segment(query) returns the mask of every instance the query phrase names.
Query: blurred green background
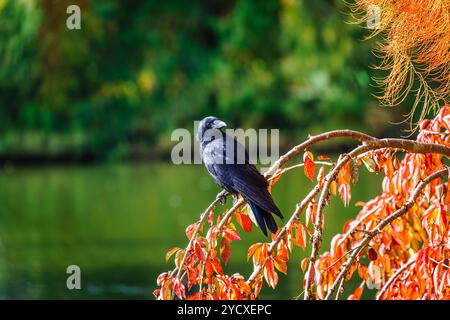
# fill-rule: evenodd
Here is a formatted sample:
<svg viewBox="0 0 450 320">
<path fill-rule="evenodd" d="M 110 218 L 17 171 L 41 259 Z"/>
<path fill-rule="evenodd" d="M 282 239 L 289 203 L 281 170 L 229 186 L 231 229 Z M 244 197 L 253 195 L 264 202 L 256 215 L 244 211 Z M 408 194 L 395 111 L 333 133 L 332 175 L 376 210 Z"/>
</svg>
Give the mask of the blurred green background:
<svg viewBox="0 0 450 320">
<path fill-rule="evenodd" d="M 155 288 L 155 276 L 171 267 L 164 262 L 164 253 L 171 246 L 185 244 L 184 228 L 197 217 L 219 190 L 201 166 L 176 166 L 168 162 L 172 145 L 170 134 L 178 127 L 193 129 L 193 121 L 215 114 L 234 128 L 279 128 L 283 150 L 309 135 L 339 128 L 350 128 L 381 136 L 398 132 L 398 127 L 389 125 L 401 112 L 380 108 L 372 95 L 371 77 L 377 75 L 369 66 L 377 62 L 370 51 L 375 41 L 362 41 L 367 31 L 350 22 L 349 10 L 341 0 L 302 1 L 298 0 L 141 1 L 113 0 L 0 0 L 0 298 L 147 298 Z M 286 216 L 311 185 L 299 174 L 287 179 L 287 185 L 275 191 L 275 197 Z M 283 277 L 277 291 L 265 290 L 262 297 L 290 298 L 300 293 L 299 255 L 291 263 L 290 281 Z M 244 273 L 250 267 L 245 261 L 245 245 L 262 240 L 262 235 L 256 230 L 250 235 L 244 234 L 230 263 L 230 270 Z M 77 263 L 82 269 L 82 291 L 69 291 L 65 286 L 65 267 Z M 337 232 L 348 217 L 355 214 L 356 208 L 331 207 L 330 232 Z M 66 28 L 67 6 L 77 3 L 81 9 L 81 31 Z M 366 200 L 379 189 L 378 177 L 367 177 L 359 194 L 356 190 L 353 199 Z M 329 150 L 340 150 L 335 145 L 328 145 Z"/>
</svg>

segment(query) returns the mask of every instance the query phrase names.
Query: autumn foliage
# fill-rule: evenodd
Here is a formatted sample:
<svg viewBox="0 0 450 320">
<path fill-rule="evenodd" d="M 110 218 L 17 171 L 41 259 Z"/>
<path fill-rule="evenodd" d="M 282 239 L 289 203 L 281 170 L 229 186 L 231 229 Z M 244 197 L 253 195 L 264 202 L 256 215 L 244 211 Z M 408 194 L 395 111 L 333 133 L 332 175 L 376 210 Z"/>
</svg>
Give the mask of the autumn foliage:
<svg viewBox="0 0 450 320">
<path fill-rule="evenodd" d="M 203 212 L 198 221 L 185 229 L 189 242 L 186 248 L 170 248 L 165 260 L 174 259 L 174 269 L 163 273 L 157 279 L 158 288 L 153 294 L 159 299 L 257 299 L 263 286 L 276 288 L 280 275 L 288 272 L 287 266 L 293 250 L 311 248 L 311 253 L 299 263 L 304 275 L 302 291 L 305 299 L 327 299 L 342 298 L 347 281 L 357 279 L 360 284 L 347 299 L 360 299 L 365 290 L 370 290 L 376 299 L 450 299 L 450 194 L 449 171 L 446 162 L 450 156 L 450 106 L 447 102 L 450 85 L 449 65 L 450 61 L 450 2 L 446 0 L 393 1 L 389 0 L 357 0 L 355 11 L 374 5 L 380 6 L 382 16 L 380 29 L 373 32 L 383 36 L 379 49 L 384 58 L 381 67 L 391 71 L 383 81 L 384 95 L 380 98 L 391 103 L 403 99 L 412 89 L 412 79 L 418 79 L 419 85 L 413 110 L 421 103 L 425 115 L 431 101 L 438 112 L 434 119 L 425 119 L 420 122 L 417 139 L 380 139 L 350 130 L 337 130 L 310 137 L 281 157 L 266 174 L 269 181 L 269 191 L 290 171 L 301 167 L 306 177 L 317 184 L 301 199 L 285 225 L 279 228 L 270 241 L 252 244 L 248 249 L 248 259 L 253 265 L 253 273 L 247 277 L 240 274 L 227 275 L 224 270 L 232 251 L 232 242 L 240 240 L 237 224 L 246 232 L 252 232 L 252 223 L 247 212 L 248 208 L 241 198 L 229 210 L 220 210 L 217 199 Z M 353 188 L 357 188 L 361 169 L 384 176 L 381 194 L 366 203 L 356 202 L 359 211 L 349 207 Z M 336 235 L 322 249 L 322 234 L 326 224 L 326 207 L 336 198 L 340 199 L 353 218 L 346 222 L 341 233 Z M 338 138 L 350 138 L 358 142 L 354 149 L 333 159 L 327 156 L 315 155 L 310 151 L 317 143 Z M 289 167 L 284 167 L 289 160 L 304 160 Z"/>
<path fill-rule="evenodd" d="M 417 110 L 421 110 L 421 119 L 425 116 L 430 109 L 437 110 L 441 104 L 449 103 L 450 83 L 450 0 L 356 0 L 352 7 L 358 21 L 363 24 L 372 18 L 365 13 L 372 8 L 380 14 L 380 25 L 372 29 L 372 36 L 378 36 L 376 53 L 381 59 L 378 68 L 389 71 L 385 78 L 376 79 L 383 90 L 379 97 L 384 104 L 391 106 L 402 102 L 408 94 L 415 92 L 415 101 L 411 107 L 410 120 Z"/>
<path fill-rule="evenodd" d="M 410 260 L 414 262 L 394 279 L 379 298 L 386 299 L 450 299 L 450 231 L 449 226 L 450 184 L 443 179 L 435 179 L 427 185 L 410 210 L 390 224 L 375 236 L 348 272 L 347 280 L 356 272 L 362 283 L 350 298 L 356 299 L 360 297 L 364 287 L 381 289 L 394 274 L 398 270 Z M 355 218 L 346 223 L 342 234 L 336 235 L 331 242 L 330 251 L 323 253 L 313 268 L 322 276 L 316 283 L 317 287 L 316 294 L 317 298 L 324 298 L 327 291 L 336 278 L 344 261 L 343 257 L 359 244 L 367 232 L 373 229 L 379 222 L 401 208 L 409 198 L 419 182 L 440 168 L 444 167 L 442 155 L 432 153 L 422 154 L 407 153 L 401 162 L 393 150 L 381 150 L 367 154 L 366 164 L 370 171 L 381 172 L 385 175 L 382 194 L 366 203 L 357 203 L 363 207 Z M 420 127 L 422 131 L 418 137 L 417 141 L 450 146 L 450 139 L 446 133 L 450 132 L 450 106 L 442 109 L 435 119 L 423 121 Z"/>
</svg>

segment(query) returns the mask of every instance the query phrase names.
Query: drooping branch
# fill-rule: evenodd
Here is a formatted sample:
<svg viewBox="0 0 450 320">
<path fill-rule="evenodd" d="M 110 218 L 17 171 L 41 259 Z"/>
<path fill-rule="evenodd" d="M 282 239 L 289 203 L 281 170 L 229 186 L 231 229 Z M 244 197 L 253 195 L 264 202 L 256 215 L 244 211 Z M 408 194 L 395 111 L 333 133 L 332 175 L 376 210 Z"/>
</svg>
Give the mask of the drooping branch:
<svg viewBox="0 0 450 320">
<path fill-rule="evenodd" d="M 265 174 L 265 178 L 272 176 L 276 171 L 278 169 L 295 156 L 309 147 L 319 142 L 336 138 L 350 138 L 359 141 L 368 141 L 377 139 L 363 133 L 351 130 L 336 130 L 310 137 L 304 142 L 294 147 L 276 161 Z M 185 250 L 185 253 L 178 268 L 172 271 L 172 273 L 178 272 L 176 274 L 175 280 L 179 280 L 184 266 L 186 262 L 194 240 L 200 230 L 201 226 L 207 218 L 209 213 L 216 207 L 219 202 L 221 197 L 226 197 L 227 193 L 223 191 L 218 194 L 216 198 L 201 215 L 198 221 L 195 229 Z M 225 224 L 232 213 L 244 202 L 240 199 L 223 217 L 219 223 L 217 228 L 221 229 Z"/>
<path fill-rule="evenodd" d="M 372 230 L 366 232 L 365 236 L 361 242 L 352 253 L 346 262 L 344 263 L 338 276 L 333 283 L 324 300 L 330 299 L 342 281 L 344 281 L 351 267 L 355 262 L 361 253 L 368 245 L 373 238 L 382 231 L 382 229 L 396 219 L 407 213 L 409 209 L 413 206 L 417 198 L 426 186 L 428 184 L 435 179 L 444 177 L 449 174 L 449 169 L 446 167 L 435 172 L 420 182 L 414 190 L 409 199 L 402 207 L 376 225 Z M 338 298 L 342 293 L 342 291 L 338 291 L 335 298 Z"/>
<path fill-rule="evenodd" d="M 304 142 L 296 146 L 277 160 L 266 173 L 265 177 L 270 179 L 275 173 L 279 173 L 278 169 L 298 154 L 319 142 L 336 138 L 352 138 L 364 144 L 354 150 L 355 153 L 344 156 L 334 169 L 335 174 L 327 176 L 329 182 L 327 187 L 320 188 L 317 184 L 304 200 L 297 205 L 296 209 L 286 225 L 280 230 L 275 240 L 271 242 L 269 248 L 271 254 L 285 234 L 291 222 L 293 222 L 319 192 L 322 191 L 321 198 L 323 203 L 322 208 L 319 206 L 320 213 L 316 214 L 316 219 L 323 219 L 323 213 L 326 197 L 325 190 L 328 194 L 329 186 L 346 162 L 339 164 L 343 160 L 348 161 L 365 152 L 372 150 L 386 148 L 397 149 L 420 153 L 424 153 L 433 152 L 442 154 L 450 157 L 450 149 L 440 145 L 421 143 L 413 141 L 401 139 L 379 139 L 351 130 L 337 130 L 310 137 Z M 174 281 L 181 281 L 180 277 L 183 273 L 184 267 L 192 249 L 193 243 L 208 215 L 216 206 L 219 202 L 219 198 L 216 198 L 201 215 L 180 262 L 174 270 L 168 274 L 176 274 Z M 241 199 L 236 203 L 224 214 L 221 220 L 217 223 L 216 227 L 220 230 L 230 221 L 229 217 L 245 202 Z M 319 230 L 318 237 L 313 237 L 313 244 L 314 256 L 317 257 L 320 247 L 321 234 L 322 230 Z M 257 266 L 247 281 L 250 284 L 258 276 L 263 266 Z M 314 250 L 314 242 L 320 243 Z M 226 196 L 226 194 L 223 190 L 219 195 Z M 324 220 L 317 220 L 320 222 Z"/>
<path fill-rule="evenodd" d="M 450 158 L 450 148 L 444 146 L 439 144 L 423 143 L 405 139 L 371 139 L 348 154 L 343 157 L 326 177 L 322 191 L 319 199 L 318 210 L 314 226 L 314 233 L 312 239 L 312 250 L 306 274 L 305 275 L 305 292 L 304 296 L 306 300 L 313 299 L 312 290 L 311 274 L 314 264 L 318 257 L 321 244 L 322 236 L 323 215 L 326 201 L 329 196 L 329 189 L 331 184 L 336 178 L 340 170 L 350 160 L 368 151 L 387 148 L 391 149 L 393 148 L 415 153 L 434 153 L 444 155 Z"/>
</svg>

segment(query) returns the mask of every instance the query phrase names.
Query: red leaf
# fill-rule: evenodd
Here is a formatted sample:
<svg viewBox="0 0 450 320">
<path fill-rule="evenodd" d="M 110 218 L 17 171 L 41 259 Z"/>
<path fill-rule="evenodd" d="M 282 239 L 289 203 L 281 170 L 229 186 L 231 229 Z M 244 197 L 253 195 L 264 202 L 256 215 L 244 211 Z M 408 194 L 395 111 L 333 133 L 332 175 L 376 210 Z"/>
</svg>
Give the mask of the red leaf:
<svg viewBox="0 0 450 320">
<path fill-rule="evenodd" d="M 180 280 L 175 280 L 173 286 L 173 290 L 177 297 L 181 299 L 184 299 L 185 297 L 185 288 L 183 284 Z"/>
<path fill-rule="evenodd" d="M 240 240 L 240 238 L 236 230 L 229 228 L 225 228 L 227 229 L 223 230 L 223 237 L 224 237 L 231 241 L 235 241 Z"/>
<path fill-rule="evenodd" d="M 216 258 L 210 260 L 213 267 L 213 268 L 217 274 L 223 275 L 223 269 L 221 265 L 219 260 Z"/>
<path fill-rule="evenodd" d="M 312 181 L 314 181 L 315 171 L 316 167 L 314 162 L 313 161 L 313 157 L 311 152 L 307 151 L 304 154 L 303 158 L 304 162 L 304 172 L 307 177 Z"/>
<path fill-rule="evenodd" d="M 207 278 L 210 278 L 214 273 L 214 267 L 212 263 L 211 264 L 211 260 L 207 260 L 205 264 L 205 274 Z"/>
<path fill-rule="evenodd" d="M 191 267 L 188 267 L 187 273 L 188 275 L 188 287 L 190 290 L 192 286 L 197 283 L 197 275 L 195 269 Z"/>
<path fill-rule="evenodd" d="M 200 292 L 196 292 L 196 293 L 192 295 L 187 297 L 186 300 L 202 300 L 201 294 Z"/>
<path fill-rule="evenodd" d="M 272 260 L 271 258 L 267 259 L 264 270 L 264 276 L 268 285 L 274 289 L 275 289 L 276 286 L 278 281 L 278 276 L 274 269 L 274 264 Z"/>
<path fill-rule="evenodd" d="M 226 263 L 227 265 L 231 253 L 231 249 L 230 242 L 228 239 L 224 238 L 222 238 L 220 246 L 220 255 L 226 266 Z"/>
<path fill-rule="evenodd" d="M 194 232 L 197 226 L 197 223 L 196 223 L 189 225 L 186 229 L 185 231 L 186 235 L 189 240 L 191 239 Z"/>
</svg>

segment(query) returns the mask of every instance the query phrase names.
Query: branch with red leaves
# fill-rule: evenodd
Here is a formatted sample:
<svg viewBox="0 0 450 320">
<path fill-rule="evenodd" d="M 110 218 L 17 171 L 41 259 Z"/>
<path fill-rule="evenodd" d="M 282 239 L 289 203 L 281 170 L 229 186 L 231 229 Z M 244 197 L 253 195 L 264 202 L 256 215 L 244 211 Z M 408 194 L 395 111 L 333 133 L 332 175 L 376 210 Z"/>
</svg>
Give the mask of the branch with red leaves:
<svg viewBox="0 0 450 320">
<path fill-rule="evenodd" d="M 417 198 L 426 186 L 432 181 L 438 178 L 441 178 L 449 174 L 449 168 L 443 168 L 430 175 L 418 184 L 407 202 L 398 210 L 383 220 L 371 230 L 365 232 L 365 237 L 357 247 L 353 251 L 349 258 L 343 265 L 340 273 L 333 283 L 324 300 L 329 300 L 339 286 L 339 289 L 336 294 L 336 300 L 343 292 L 343 283 L 348 273 L 350 268 L 358 258 L 361 253 L 369 244 L 374 237 L 382 231 L 382 229 L 391 223 L 396 219 L 407 213 L 410 208 L 415 204 Z M 381 291 L 379 297 L 386 289 L 390 283 L 388 282 L 383 290 Z M 401 267 L 398 272 L 399 274 L 401 271 Z M 395 278 L 396 274 L 392 277 Z"/>
<path fill-rule="evenodd" d="M 256 298 L 261 290 L 263 276 L 273 289 L 279 281 L 275 269 L 283 273 L 287 273 L 287 263 L 293 242 L 305 250 L 306 244 L 306 234 L 311 232 L 308 227 L 309 221 L 313 221 L 314 228 L 311 257 L 302 261 L 302 270 L 308 269 L 305 278 L 305 296 L 312 299 L 311 280 L 311 267 L 317 259 L 322 236 L 324 207 L 328 203 L 330 190 L 336 195 L 337 188 L 346 207 L 350 198 L 350 182 L 357 183 L 358 167 L 363 161 L 368 169 L 373 166 L 379 170 L 379 159 L 372 159 L 366 154 L 380 150 L 400 150 L 415 153 L 435 153 L 450 157 L 450 149 L 440 144 L 420 142 L 402 139 L 378 139 L 352 130 L 336 130 L 312 137 L 293 148 L 279 159 L 264 176 L 270 181 L 269 190 L 283 174 L 293 169 L 303 166 L 305 174 L 311 181 L 315 179 L 316 164 L 322 165 L 317 176 L 317 184 L 303 200 L 299 202 L 289 220 L 272 238 L 271 243 L 259 243 L 252 245 L 249 249 L 248 257 L 253 256 L 254 270 L 246 282 L 240 274 L 229 276 L 223 274 L 223 268 L 219 259 L 218 242 L 220 238 L 220 257 L 226 265 L 231 251 L 230 243 L 240 238 L 232 222 L 233 212 L 236 220 L 246 232 L 250 232 L 252 226 L 241 199 L 223 214 L 218 214 L 216 224 L 214 224 L 214 210 L 220 199 L 217 199 L 201 214 L 199 221 L 189 226 L 186 231 L 189 242 L 186 249 L 172 248 L 167 253 L 166 260 L 175 254 L 175 270 L 159 275 L 157 283 L 161 288 L 153 293 L 160 299 L 186 298 L 186 288 L 182 280 L 187 274 L 189 291 L 193 284 L 199 284 L 199 291 L 187 299 L 237 299 Z M 330 158 L 318 156 L 318 161 L 314 161 L 313 154 L 306 149 L 320 142 L 336 138 L 351 138 L 364 143 L 347 154 L 340 156 L 336 164 L 329 162 Z M 303 150 L 303 163 L 284 169 L 279 168 Z M 206 221 L 210 224 L 206 237 L 200 236 Z M 299 216 L 306 208 L 306 224 L 299 220 Z M 330 172 L 325 178 L 324 165 L 332 165 Z M 341 289 L 344 277 L 337 284 Z M 314 199 L 320 192 L 318 204 Z M 203 284 L 209 285 L 205 290 Z"/>
<path fill-rule="evenodd" d="M 157 282 L 161 287 L 170 280 L 172 287 L 179 290 L 159 290 L 158 295 L 162 298 L 170 297 L 172 300 L 177 291 L 179 298 L 184 297 L 184 286 L 182 285 L 183 271 L 185 268 L 186 262 L 189 258 L 194 247 L 195 240 L 203 224 L 211 214 L 219 202 L 220 196 L 226 196 L 226 192 L 221 192 L 217 197 L 200 216 L 200 219 L 186 230 L 189 240 L 188 246 L 184 249 L 176 247 L 169 249 L 166 255 L 166 261 L 175 253 L 175 269 L 167 273 L 161 274 Z M 319 142 L 336 138 L 349 138 L 361 141 L 368 141 L 376 139 L 363 133 L 350 130 L 337 130 L 328 132 L 315 136 L 309 137 L 309 139 L 293 148 L 272 165 L 272 167 L 265 173 L 266 178 L 275 178 L 276 171 L 287 162 L 299 153 Z M 212 233 L 211 231 L 219 232 L 226 224 L 230 217 L 243 203 L 241 198 L 223 217 L 218 224 L 215 230 L 210 229 L 208 232 L 209 237 Z M 274 179 L 273 183 L 278 179 Z"/>
<path fill-rule="evenodd" d="M 313 275 L 312 274 L 313 267 L 318 257 L 320 249 L 322 238 L 325 205 L 329 200 L 329 195 L 331 183 L 335 181 L 341 169 L 348 163 L 357 157 L 367 152 L 367 151 L 387 148 L 388 149 L 398 149 L 414 153 L 432 153 L 444 155 L 450 158 L 450 148 L 438 144 L 424 143 L 403 139 L 373 139 L 358 147 L 342 158 L 328 175 L 325 179 L 324 186 L 320 195 L 318 206 L 318 211 L 314 225 L 314 233 L 312 239 L 312 250 L 306 274 L 305 296 L 305 300 L 313 299 L 312 288 L 311 289 Z M 341 184 L 341 186 L 345 186 L 347 184 Z M 348 181 L 347 186 L 351 185 Z"/>
</svg>

